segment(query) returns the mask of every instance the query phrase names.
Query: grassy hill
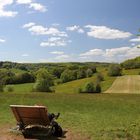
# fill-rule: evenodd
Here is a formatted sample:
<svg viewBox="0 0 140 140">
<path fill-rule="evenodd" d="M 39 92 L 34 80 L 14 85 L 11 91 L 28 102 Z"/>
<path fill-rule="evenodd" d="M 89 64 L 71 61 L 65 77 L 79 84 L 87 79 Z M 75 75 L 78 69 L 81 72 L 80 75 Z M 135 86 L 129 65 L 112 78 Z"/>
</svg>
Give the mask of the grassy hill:
<svg viewBox="0 0 140 140">
<path fill-rule="evenodd" d="M 135 57 L 137 58 L 127 60 L 122 63 L 121 64 L 122 67 L 126 69 L 131 69 L 140 68 L 140 55 L 139 57 Z"/>
</svg>

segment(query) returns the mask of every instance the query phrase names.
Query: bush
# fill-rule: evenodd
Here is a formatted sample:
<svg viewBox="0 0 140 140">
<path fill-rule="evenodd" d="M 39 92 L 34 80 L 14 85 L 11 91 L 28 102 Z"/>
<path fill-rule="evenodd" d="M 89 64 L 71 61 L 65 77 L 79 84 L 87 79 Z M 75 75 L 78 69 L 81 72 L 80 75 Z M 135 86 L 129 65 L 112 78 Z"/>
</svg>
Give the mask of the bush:
<svg viewBox="0 0 140 140">
<path fill-rule="evenodd" d="M 0 85 L 0 92 L 3 92 L 4 90 L 5 85 L 1 84 Z"/>
<path fill-rule="evenodd" d="M 101 88 L 100 84 L 96 84 L 96 87 L 95 92 L 97 93 L 101 93 Z"/>
<path fill-rule="evenodd" d="M 52 90 L 51 91 L 51 86 L 55 85 L 54 84 L 53 78 L 51 74 L 50 75 L 46 69 L 40 69 L 37 73 L 37 78 L 36 82 L 34 86 L 34 90 L 33 88 L 34 91 L 45 92 L 51 92 Z"/>
<path fill-rule="evenodd" d="M 104 76 L 100 73 L 98 73 L 96 77 L 96 82 L 98 83 L 102 81 L 104 81 Z"/>
<path fill-rule="evenodd" d="M 79 69 L 77 72 L 77 79 L 87 78 L 86 77 L 86 73 L 84 69 Z"/>
<path fill-rule="evenodd" d="M 121 76 L 121 74 L 122 70 L 120 66 L 116 64 L 113 64 L 109 66 L 108 73 L 109 76 Z"/>
<path fill-rule="evenodd" d="M 87 69 L 86 73 L 86 77 L 91 77 L 93 75 L 93 71 L 91 69 Z"/>
<path fill-rule="evenodd" d="M 34 91 L 43 92 L 51 92 L 51 90 L 50 86 L 48 82 L 48 80 L 44 79 L 40 79 L 42 80 L 37 80 L 34 86 Z"/>
<path fill-rule="evenodd" d="M 87 83 L 86 83 L 84 87 L 82 88 L 84 89 L 79 89 L 79 92 L 82 93 L 95 93 L 95 90 L 93 82 L 89 82 Z"/>
<path fill-rule="evenodd" d="M 13 92 L 14 91 L 14 87 L 12 86 L 7 86 L 6 88 L 8 92 Z"/>
<path fill-rule="evenodd" d="M 60 80 L 61 79 L 63 83 L 75 80 L 77 79 L 77 75 L 76 77 L 77 74 L 75 70 L 71 70 L 67 69 L 61 74 Z"/>
</svg>

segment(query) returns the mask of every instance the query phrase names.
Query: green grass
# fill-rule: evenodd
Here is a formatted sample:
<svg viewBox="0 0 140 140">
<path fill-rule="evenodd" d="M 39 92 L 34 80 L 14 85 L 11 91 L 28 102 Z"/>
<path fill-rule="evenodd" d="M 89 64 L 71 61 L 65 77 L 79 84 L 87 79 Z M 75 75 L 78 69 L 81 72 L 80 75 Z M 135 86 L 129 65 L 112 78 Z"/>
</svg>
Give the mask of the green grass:
<svg viewBox="0 0 140 140">
<path fill-rule="evenodd" d="M 12 126 L 16 124 L 15 120 L 9 108 L 9 104 L 24 104 L 28 105 L 41 104 L 45 105 L 49 108 L 49 112 L 60 112 L 61 114 L 59 121 L 64 130 L 67 129 L 77 132 L 82 132 L 80 133 L 91 137 L 91 139 L 96 140 L 112 140 L 117 139 L 121 140 L 128 139 L 136 139 L 140 138 L 140 100 L 140 95 L 134 95 L 114 94 L 116 95 L 110 94 L 64 94 L 58 93 L 60 94 L 54 93 L 24 93 L 20 94 L 16 93 L 0 93 L 0 124 L 3 125 L 10 123 Z"/>
<path fill-rule="evenodd" d="M 129 70 L 123 70 L 123 74 L 126 75 L 138 75 L 140 73 L 140 69 L 131 69 Z"/>
<path fill-rule="evenodd" d="M 21 84 L 9 85 L 13 87 L 14 91 L 14 92 L 18 93 L 25 92 L 26 93 L 27 92 L 31 92 L 32 90 L 32 88 L 34 84 L 32 83 L 24 83 L 26 84 Z M 6 93 L 7 91 L 7 85 L 4 90 L 5 90 Z"/>
</svg>

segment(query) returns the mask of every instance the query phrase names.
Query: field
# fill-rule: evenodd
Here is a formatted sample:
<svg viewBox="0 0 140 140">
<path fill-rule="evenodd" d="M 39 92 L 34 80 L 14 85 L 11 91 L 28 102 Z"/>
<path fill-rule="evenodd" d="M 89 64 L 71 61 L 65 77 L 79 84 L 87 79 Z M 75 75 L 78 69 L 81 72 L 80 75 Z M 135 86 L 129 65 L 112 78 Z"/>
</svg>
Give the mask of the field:
<svg viewBox="0 0 140 140">
<path fill-rule="evenodd" d="M 135 94 L 135 93 L 139 94 L 140 92 L 140 76 L 136 75 L 130 76 L 131 75 L 127 76 L 129 75 L 125 76 L 122 76 L 117 78 L 112 85 L 106 92 L 107 93 L 126 93 Z"/>
<path fill-rule="evenodd" d="M 76 133 L 80 133 L 94 140 L 99 140 L 103 139 L 105 140 L 118 139 L 116 138 L 123 139 L 138 139 L 140 136 L 139 129 L 140 131 L 140 104 L 139 99 L 140 101 L 140 96 L 135 94 L 136 95 L 111 94 L 113 95 L 107 94 L 98 94 L 94 95 L 88 94 L 87 95 L 83 94 L 57 94 L 53 93 L 49 94 L 35 93 L 26 93 L 22 94 L 12 93 L 4 93 L 6 94 L 1 94 L 0 99 L 0 125 L 10 124 L 11 127 L 15 125 L 15 120 L 9 108 L 9 104 L 22 104 L 33 105 L 37 103 L 46 105 L 49 108 L 50 112 L 60 112 L 61 114 L 59 121 L 64 130 L 70 130 Z"/>
<path fill-rule="evenodd" d="M 135 93 L 139 93 L 140 89 L 140 76 L 136 75 L 123 76 L 116 79 L 116 77 L 108 77 L 105 71 L 103 71 L 104 75 L 104 80 L 105 81 L 101 82 L 102 88 L 102 92 L 107 92 L 100 94 L 83 94 L 78 93 L 78 88 L 82 86 L 87 82 L 96 80 L 96 74 L 92 77 L 74 81 L 63 84 L 58 85 L 53 87 L 56 91 L 55 93 L 42 93 L 32 92 L 33 83 L 28 84 L 24 84 L 12 85 L 14 89 L 14 92 L 8 93 L 5 87 L 5 92 L 0 94 L 0 128 L 4 129 L 0 133 L 0 140 L 4 140 L 2 136 L 9 135 L 8 129 L 16 125 L 15 119 L 9 107 L 10 104 L 25 104 L 27 105 L 42 104 L 48 107 L 50 112 L 56 113 L 60 111 L 61 115 L 58 121 L 66 133 L 64 140 L 119 140 L 139 140 L 140 136 L 140 94 L 133 94 Z M 23 140 L 22 136 L 12 137 L 10 133 L 9 140 L 17 139 L 18 140 Z M 124 72 L 131 74 L 134 72 L 130 70 Z M 132 94 L 123 94 L 127 92 L 128 93 L 134 93 Z M 113 94 L 118 93 L 120 94 Z"/>
</svg>

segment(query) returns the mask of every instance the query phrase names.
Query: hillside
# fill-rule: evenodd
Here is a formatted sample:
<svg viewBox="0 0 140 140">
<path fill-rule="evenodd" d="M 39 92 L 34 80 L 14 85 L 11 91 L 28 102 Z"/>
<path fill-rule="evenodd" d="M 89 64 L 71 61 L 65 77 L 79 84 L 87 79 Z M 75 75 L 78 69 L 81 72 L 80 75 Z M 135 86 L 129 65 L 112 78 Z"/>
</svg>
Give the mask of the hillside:
<svg viewBox="0 0 140 140">
<path fill-rule="evenodd" d="M 114 81 L 112 85 L 105 93 L 128 93 L 133 94 L 131 93 L 136 94 L 134 93 L 140 94 L 140 76 L 136 75 L 131 76 L 127 75 L 129 76 L 123 76 L 119 77 Z"/>
<path fill-rule="evenodd" d="M 127 60 L 122 63 L 121 64 L 122 67 L 126 69 L 131 69 L 140 68 L 140 57 L 135 57 L 137 58 Z"/>
</svg>

